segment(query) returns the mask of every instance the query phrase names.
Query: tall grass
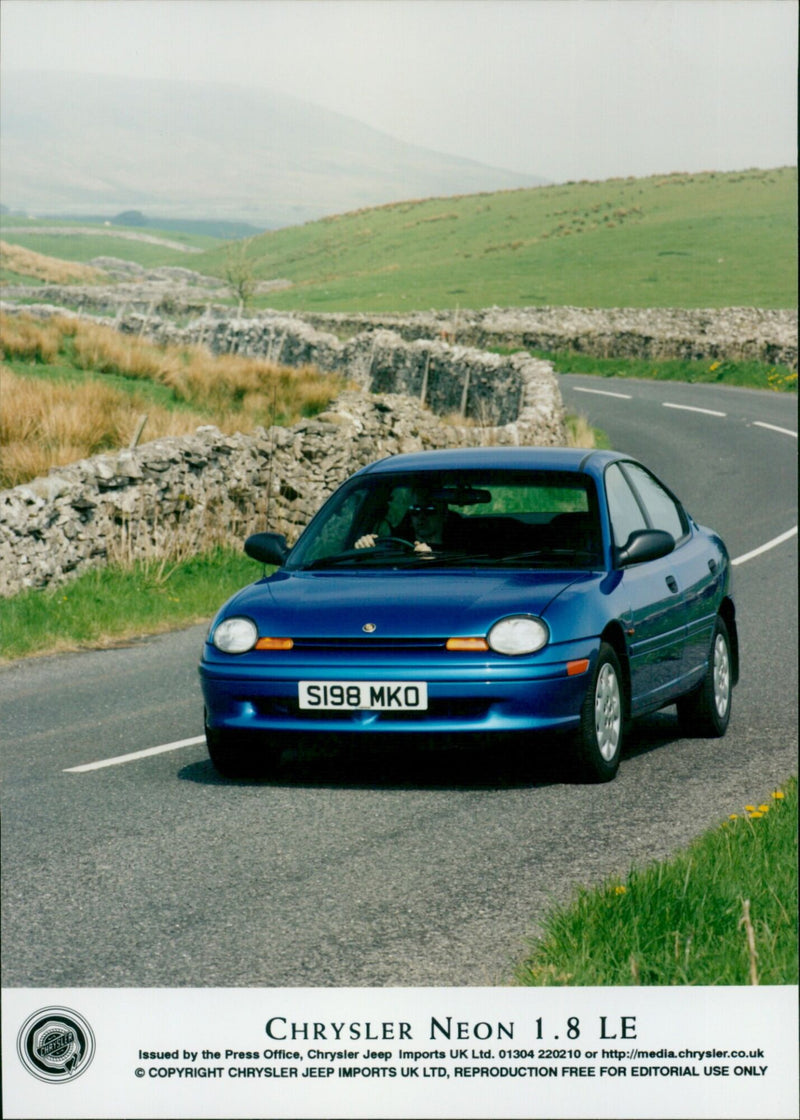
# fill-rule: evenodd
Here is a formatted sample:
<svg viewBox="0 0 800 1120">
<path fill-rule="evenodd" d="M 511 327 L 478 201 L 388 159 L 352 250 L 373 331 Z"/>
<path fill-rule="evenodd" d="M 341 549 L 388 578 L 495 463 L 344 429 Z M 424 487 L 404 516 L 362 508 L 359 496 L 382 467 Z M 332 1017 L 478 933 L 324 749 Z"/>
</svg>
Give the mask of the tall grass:
<svg viewBox="0 0 800 1120">
<path fill-rule="evenodd" d="M 343 387 L 343 379 L 308 366 L 295 369 L 240 355 L 215 357 L 202 347 L 159 346 L 137 336 L 124 335 L 108 326 L 62 317 L 39 321 L 27 316 L 0 316 L 0 345 L 6 363 L 0 368 L 3 407 L 0 416 L 0 442 L 3 446 L 0 487 L 15 486 L 50 469 L 102 451 L 128 446 L 142 413 L 147 415 L 145 439 L 191 433 L 201 424 L 213 423 L 225 432 L 247 431 L 274 423 L 287 425 L 324 410 Z"/>
<path fill-rule="evenodd" d="M 0 487 L 11 487 L 47 473 L 51 468 L 67 465 L 85 457 L 129 445 L 140 417 L 147 414 L 146 428 L 149 438 L 190 433 L 207 420 L 200 414 L 171 411 L 146 400 L 142 395 L 131 395 L 119 389 L 91 381 L 75 384 L 23 377 L 0 365 L 0 449 Z"/>
<path fill-rule="evenodd" d="M 59 315 L 45 320 L 38 320 L 26 315 L 18 316 L 0 315 L 0 350 L 2 357 L 17 358 L 45 364 L 54 362 L 64 344 L 64 340 L 77 328 L 76 321 Z"/>
<path fill-rule="evenodd" d="M 798 983 L 797 889 L 797 781 L 793 780 L 763 803 L 747 806 L 668 861 L 632 870 L 625 880 L 613 880 L 595 890 L 579 889 L 570 905 L 556 909 L 545 919 L 543 936 L 533 944 L 531 955 L 517 969 L 518 982 L 528 985 L 697 985 L 794 984 Z"/>
<path fill-rule="evenodd" d="M 80 283 L 85 284 L 98 283 L 105 279 L 105 274 L 100 270 L 87 265 L 59 259 L 4 241 L 0 241 L 0 268 L 5 269 L 22 277 L 32 277 L 39 280 L 56 284 Z"/>
</svg>

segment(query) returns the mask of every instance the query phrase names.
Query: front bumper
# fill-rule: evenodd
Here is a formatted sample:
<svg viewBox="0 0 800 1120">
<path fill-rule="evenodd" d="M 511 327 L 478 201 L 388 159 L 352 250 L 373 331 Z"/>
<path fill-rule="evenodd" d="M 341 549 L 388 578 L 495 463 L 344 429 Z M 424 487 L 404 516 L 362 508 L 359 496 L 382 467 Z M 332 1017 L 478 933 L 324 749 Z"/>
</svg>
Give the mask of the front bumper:
<svg viewBox="0 0 800 1120">
<path fill-rule="evenodd" d="M 390 658 L 315 656 L 311 653 L 223 655 L 208 645 L 199 668 L 208 728 L 239 733 L 357 733 L 361 732 L 439 734 L 567 730 L 577 725 L 600 642 L 592 640 L 551 647 L 530 656 L 515 658 L 469 653 L 448 653 L 422 660 L 412 654 Z M 356 680 L 426 682 L 429 705 L 425 711 L 301 710 L 298 703 L 299 680 L 346 681 Z M 587 671 L 570 676 L 567 665 L 582 659 L 589 661 Z"/>
</svg>

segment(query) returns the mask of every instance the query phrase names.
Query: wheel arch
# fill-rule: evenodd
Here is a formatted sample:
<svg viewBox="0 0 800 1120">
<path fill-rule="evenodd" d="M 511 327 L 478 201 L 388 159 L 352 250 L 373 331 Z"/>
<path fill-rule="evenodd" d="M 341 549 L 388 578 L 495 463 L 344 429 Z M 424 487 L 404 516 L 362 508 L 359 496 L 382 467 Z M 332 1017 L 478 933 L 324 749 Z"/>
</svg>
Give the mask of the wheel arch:
<svg viewBox="0 0 800 1120">
<path fill-rule="evenodd" d="M 623 676 L 623 700 L 625 719 L 630 720 L 631 689 L 630 664 L 626 639 L 622 626 L 616 621 L 612 621 L 606 626 L 601 635 L 601 640 L 609 644 L 614 650 L 619 661 Z"/>
<path fill-rule="evenodd" d="M 739 643 L 735 606 L 733 600 L 726 596 L 720 604 L 719 613 L 725 623 L 728 632 L 732 665 L 732 681 L 734 685 L 738 683 L 740 670 Z"/>
</svg>

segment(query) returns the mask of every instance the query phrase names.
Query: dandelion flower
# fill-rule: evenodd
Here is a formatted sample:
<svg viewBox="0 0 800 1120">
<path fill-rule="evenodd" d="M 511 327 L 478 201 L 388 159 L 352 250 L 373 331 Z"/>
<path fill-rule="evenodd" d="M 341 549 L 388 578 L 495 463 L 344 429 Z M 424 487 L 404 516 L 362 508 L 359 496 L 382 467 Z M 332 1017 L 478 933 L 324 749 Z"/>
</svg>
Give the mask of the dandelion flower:
<svg viewBox="0 0 800 1120">
<path fill-rule="evenodd" d="M 762 818 L 765 814 L 757 810 L 750 813 L 748 819 L 753 820 Z"/>
<path fill-rule="evenodd" d="M 751 813 L 756 811 L 756 807 L 752 805 L 747 805 L 746 804 L 745 809 L 748 813 Z"/>
<path fill-rule="evenodd" d="M 772 793 L 772 798 L 776 800 L 781 800 L 785 798 L 785 793 L 781 790 L 777 790 Z"/>
<path fill-rule="evenodd" d="M 763 804 L 758 807 L 758 811 L 765 813 L 769 812 L 770 808 L 770 806 L 765 804 Z"/>
<path fill-rule="evenodd" d="M 621 895 L 626 893 L 627 889 L 624 885 L 619 885 L 615 887 L 615 894 Z"/>
<path fill-rule="evenodd" d="M 728 816 L 730 820 L 735 820 L 739 819 L 739 815 L 736 813 L 732 813 Z"/>
</svg>

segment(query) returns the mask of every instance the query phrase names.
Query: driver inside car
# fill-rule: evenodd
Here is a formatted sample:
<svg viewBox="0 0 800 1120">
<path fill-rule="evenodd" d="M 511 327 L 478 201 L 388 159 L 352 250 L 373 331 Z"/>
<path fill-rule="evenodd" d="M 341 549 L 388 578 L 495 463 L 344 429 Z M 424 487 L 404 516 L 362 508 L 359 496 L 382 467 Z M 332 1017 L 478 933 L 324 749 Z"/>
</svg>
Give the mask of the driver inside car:
<svg viewBox="0 0 800 1120">
<path fill-rule="evenodd" d="M 414 551 L 420 553 L 428 553 L 446 544 L 452 527 L 459 518 L 451 512 L 443 501 L 421 495 L 413 500 L 401 525 L 390 535 L 402 538 L 404 530 L 413 538 Z M 374 548 L 380 539 L 381 533 L 367 533 L 358 538 L 355 542 L 354 548 Z"/>
</svg>

